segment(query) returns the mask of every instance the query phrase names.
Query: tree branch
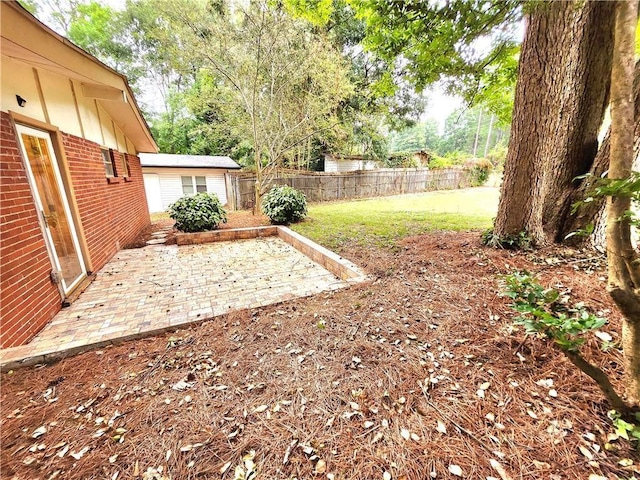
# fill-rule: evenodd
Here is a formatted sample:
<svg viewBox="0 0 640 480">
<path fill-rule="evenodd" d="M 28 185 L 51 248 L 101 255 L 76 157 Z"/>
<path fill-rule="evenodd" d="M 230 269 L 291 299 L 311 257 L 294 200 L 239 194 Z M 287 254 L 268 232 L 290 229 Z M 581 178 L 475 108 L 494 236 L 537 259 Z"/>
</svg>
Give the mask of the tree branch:
<svg viewBox="0 0 640 480">
<path fill-rule="evenodd" d="M 610 403 L 612 407 L 624 416 L 630 412 L 630 408 L 617 393 L 614 388 L 605 372 L 598 367 L 588 362 L 577 352 L 562 349 L 558 347 L 574 365 L 580 369 L 584 373 L 594 380 Z"/>
</svg>

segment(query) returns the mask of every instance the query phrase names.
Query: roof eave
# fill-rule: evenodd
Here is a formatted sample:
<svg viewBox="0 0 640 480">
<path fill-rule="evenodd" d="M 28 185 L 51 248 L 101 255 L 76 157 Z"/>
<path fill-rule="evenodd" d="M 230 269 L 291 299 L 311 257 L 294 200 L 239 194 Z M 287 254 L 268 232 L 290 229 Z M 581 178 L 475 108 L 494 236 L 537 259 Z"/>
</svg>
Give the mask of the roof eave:
<svg viewBox="0 0 640 480">
<path fill-rule="evenodd" d="M 123 81 L 127 96 L 128 102 L 146 138 L 147 142 L 146 146 L 140 145 L 145 149 L 140 151 L 147 151 L 147 153 L 158 153 L 158 147 L 147 123 L 142 114 L 126 76 L 105 64 L 89 53 L 52 29 L 40 21 L 35 17 L 16 1 L 7 1 L 2 4 L 10 8 L 19 14 L 28 21 L 36 25 L 43 30 L 49 35 L 77 53 L 83 56 L 104 69 L 117 76 Z"/>
</svg>

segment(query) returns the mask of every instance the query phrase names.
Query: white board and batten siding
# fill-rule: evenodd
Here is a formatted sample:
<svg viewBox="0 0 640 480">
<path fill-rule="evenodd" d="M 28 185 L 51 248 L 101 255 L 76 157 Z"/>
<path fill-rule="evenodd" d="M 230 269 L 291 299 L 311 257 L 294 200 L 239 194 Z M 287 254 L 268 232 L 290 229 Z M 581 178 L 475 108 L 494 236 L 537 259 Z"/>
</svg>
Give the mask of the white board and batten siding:
<svg viewBox="0 0 640 480">
<path fill-rule="evenodd" d="M 225 178 L 226 169 L 168 168 L 143 167 L 143 176 L 145 180 L 145 189 L 150 213 L 155 213 L 167 210 L 170 204 L 184 196 L 181 177 L 186 176 L 192 177 L 201 176 L 206 178 L 207 192 L 216 194 L 223 205 L 227 203 L 227 196 Z"/>
</svg>

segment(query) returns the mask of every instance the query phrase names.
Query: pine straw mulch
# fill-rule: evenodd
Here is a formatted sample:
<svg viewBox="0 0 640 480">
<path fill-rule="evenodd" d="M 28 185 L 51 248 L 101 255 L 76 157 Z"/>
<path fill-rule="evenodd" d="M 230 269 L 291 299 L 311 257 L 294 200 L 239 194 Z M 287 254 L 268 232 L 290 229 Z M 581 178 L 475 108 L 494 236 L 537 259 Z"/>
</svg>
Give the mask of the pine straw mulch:
<svg viewBox="0 0 640 480">
<path fill-rule="evenodd" d="M 546 479 L 630 478 L 634 473 L 617 462 L 635 455 L 625 440 L 606 441 L 612 430 L 600 391 L 557 352 L 537 339 L 523 343 L 522 331 L 514 331 L 506 300 L 498 296 L 498 276 L 515 268 L 539 272 L 543 283 L 570 287 L 575 298 L 610 316 L 608 330 L 617 342 L 620 320 L 606 294 L 601 261 L 575 252 L 548 251 L 531 254 L 485 249 L 479 244 L 478 233 L 436 233 L 407 239 L 395 249 L 348 247 L 340 253 L 366 268 L 373 281 L 346 289 L 259 309 L 230 314 L 192 328 L 90 352 L 49 365 L 2 373 L 2 478 L 199 479 L 219 478 L 306 479 L 405 479 L 452 478 L 461 471 L 463 478 Z M 621 387 L 619 351 L 601 352 L 593 338 L 585 348 L 588 357 L 613 376 L 615 386 Z M 47 432 L 32 438 L 40 426 Z"/>
</svg>

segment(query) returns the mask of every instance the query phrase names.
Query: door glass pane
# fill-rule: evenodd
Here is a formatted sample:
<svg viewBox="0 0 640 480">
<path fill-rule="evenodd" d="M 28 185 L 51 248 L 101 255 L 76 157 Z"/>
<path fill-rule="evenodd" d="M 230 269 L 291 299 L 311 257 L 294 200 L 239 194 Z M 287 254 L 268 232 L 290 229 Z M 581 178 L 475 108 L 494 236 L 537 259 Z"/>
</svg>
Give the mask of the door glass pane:
<svg viewBox="0 0 640 480">
<path fill-rule="evenodd" d="M 37 192 L 40 198 L 47 227 L 51 236 L 55 253 L 59 260 L 65 285 L 69 286 L 83 274 L 83 270 L 78 253 L 74 245 L 70 223 L 65 211 L 61 192 L 55 175 L 52 157 L 46 139 L 22 133 L 22 139 L 25 147 L 26 153 L 33 175 Z"/>
<path fill-rule="evenodd" d="M 199 192 L 207 192 L 206 179 L 204 176 L 197 176 L 195 177 L 196 187 L 196 191 Z"/>
</svg>

